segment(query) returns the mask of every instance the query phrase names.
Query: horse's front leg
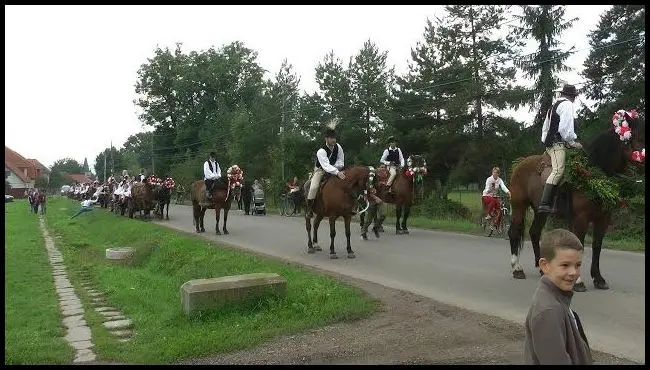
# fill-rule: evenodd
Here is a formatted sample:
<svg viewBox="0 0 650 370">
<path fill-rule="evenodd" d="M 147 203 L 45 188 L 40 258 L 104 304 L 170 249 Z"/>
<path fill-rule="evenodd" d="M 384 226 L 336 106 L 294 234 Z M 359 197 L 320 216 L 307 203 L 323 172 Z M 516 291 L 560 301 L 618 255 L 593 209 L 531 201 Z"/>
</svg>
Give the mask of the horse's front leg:
<svg viewBox="0 0 650 370">
<path fill-rule="evenodd" d="M 607 282 L 601 274 L 599 266 L 600 256 L 603 239 L 608 228 L 609 224 L 609 216 L 605 217 L 601 217 L 593 222 L 592 261 L 590 272 L 590 274 L 593 280 L 594 286 L 597 289 L 605 290 L 609 289 Z"/>
<path fill-rule="evenodd" d="M 335 226 L 336 218 L 338 217 L 329 217 L 330 233 L 331 242 L 330 245 L 330 259 L 337 259 L 338 257 L 335 251 L 334 242 L 336 234 Z"/>
<path fill-rule="evenodd" d="M 411 206 L 410 204 L 406 204 L 405 206 L 404 204 L 404 209 L 402 217 L 401 227 L 403 235 L 404 234 L 408 234 L 409 232 L 407 226 L 407 220 L 410 214 Z"/>
<path fill-rule="evenodd" d="M 169 211 L 169 207 L 170 203 L 169 200 L 166 204 L 166 220 L 169 220 L 169 214 L 168 216 Z"/>
<path fill-rule="evenodd" d="M 400 219 L 402 215 L 402 206 L 397 204 L 395 205 L 396 229 L 396 234 L 399 235 L 403 233 L 400 227 Z"/>
<path fill-rule="evenodd" d="M 348 256 L 349 259 L 352 259 L 356 257 L 351 247 L 351 225 L 350 227 L 351 221 L 351 216 L 344 216 L 345 231 L 347 246 L 346 244 Z"/>
<path fill-rule="evenodd" d="M 217 205 L 215 205 L 215 220 L 216 224 L 215 227 L 216 233 L 217 235 L 221 235 L 221 231 L 219 229 L 219 225 L 220 217 L 221 207 Z"/>
<path fill-rule="evenodd" d="M 228 229 L 227 231 L 227 226 L 228 214 L 230 207 L 225 207 L 223 210 L 224 214 L 223 233 L 226 235 L 230 234 L 229 233 Z"/>
<path fill-rule="evenodd" d="M 315 251 L 322 251 L 322 248 L 319 246 L 318 241 L 318 232 L 319 226 L 322 220 L 323 220 L 323 216 L 319 215 L 316 215 L 314 220 L 313 233 L 313 246 Z"/>
<path fill-rule="evenodd" d="M 200 217 L 200 228 L 201 232 L 205 232 L 204 221 L 205 214 L 207 210 L 207 208 L 201 208 Z"/>
<path fill-rule="evenodd" d="M 575 211 L 576 216 L 574 216 L 573 228 L 572 232 L 577 236 L 584 248 L 584 241 L 589 224 L 589 220 L 584 217 L 579 217 Z M 577 292 L 584 292 L 587 290 L 586 286 L 582 280 L 581 276 L 579 276 L 574 285 L 573 290 Z M 598 253 L 598 259 L 600 254 L 600 247 Z M 602 243 L 603 234 L 600 239 Z M 594 244 L 596 240 L 594 237 Z M 595 249 L 593 252 L 595 256 Z M 592 262 L 592 269 L 593 267 L 593 260 Z"/>
<path fill-rule="evenodd" d="M 305 223 L 307 235 L 307 252 L 310 254 L 314 253 L 315 251 L 314 247 L 313 247 L 311 231 L 312 228 L 311 219 L 306 212 L 305 215 Z"/>
</svg>

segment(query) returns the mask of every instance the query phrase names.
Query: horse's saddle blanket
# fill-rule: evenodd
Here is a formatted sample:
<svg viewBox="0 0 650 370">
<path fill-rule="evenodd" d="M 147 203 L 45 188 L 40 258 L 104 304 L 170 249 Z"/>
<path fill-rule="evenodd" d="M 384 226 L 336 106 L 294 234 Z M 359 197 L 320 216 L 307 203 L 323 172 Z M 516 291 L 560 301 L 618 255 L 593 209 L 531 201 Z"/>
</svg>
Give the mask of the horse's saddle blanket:
<svg viewBox="0 0 650 370">
<path fill-rule="evenodd" d="M 552 170 L 552 163 L 550 157 L 548 153 L 544 152 L 540 161 L 537 168 L 537 171 L 540 176 L 542 184 L 544 184 L 549 176 Z M 563 177 L 558 185 L 564 184 L 564 177 Z"/>
</svg>

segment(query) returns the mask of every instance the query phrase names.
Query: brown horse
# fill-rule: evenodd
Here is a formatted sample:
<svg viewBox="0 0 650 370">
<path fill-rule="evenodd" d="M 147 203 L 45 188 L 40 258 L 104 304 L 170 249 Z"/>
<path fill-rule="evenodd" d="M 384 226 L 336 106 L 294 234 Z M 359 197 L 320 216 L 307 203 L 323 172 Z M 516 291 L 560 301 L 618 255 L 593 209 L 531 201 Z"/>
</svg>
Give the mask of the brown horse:
<svg viewBox="0 0 650 370">
<path fill-rule="evenodd" d="M 408 157 L 407 162 L 408 169 L 398 169 L 396 178 L 391 185 L 392 192 L 388 193 L 385 184 L 387 177 L 387 171 L 383 176 L 380 172 L 379 177 L 378 195 L 385 203 L 394 204 L 396 211 L 396 234 L 400 235 L 409 233 L 407 226 L 407 220 L 410 214 L 410 210 L 416 198 L 421 198 L 423 184 L 421 176 L 426 172 L 426 162 L 421 155 L 413 155 Z M 411 168 L 414 172 L 414 176 L 407 176 L 404 172 Z M 382 216 L 379 220 L 379 229 L 383 230 L 382 226 L 385 216 Z M 364 221 L 365 214 L 361 214 L 360 219 L 362 225 Z"/>
<path fill-rule="evenodd" d="M 219 228 L 220 215 L 222 208 L 224 212 L 223 233 L 228 235 L 227 224 L 228 214 L 233 199 L 241 193 L 241 186 L 230 187 L 227 178 L 222 182 L 218 181 L 214 186 L 211 199 L 207 199 L 204 179 L 196 181 L 191 185 L 191 197 L 193 208 L 193 224 L 196 226 L 196 233 L 205 232 L 204 223 L 204 217 L 207 209 L 215 209 L 215 218 L 216 222 L 215 229 L 217 235 L 221 235 Z"/>
<path fill-rule="evenodd" d="M 523 243 L 524 221 L 527 208 L 531 207 L 535 213 L 529 232 L 535 257 L 535 266 L 539 268 L 540 250 L 539 242 L 542 230 L 549 215 L 535 212 L 541 199 L 542 189 L 551 169 L 549 156 L 545 153 L 544 155 L 535 155 L 527 157 L 517 164 L 510 179 L 511 189 L 512 223 L 508 234 L 511 248 L 511 262 L 513 277 L 517 279 L 525 279 L 525 275 L 519 261 L 519 256 Z M 593 223 L 592 263 L 590 273 L 596 289 L 609 289 L 608 285 L 601 273 L 599 265 L 602 243 L 611 219 L 611 211 L 604 210 L 601 205 L 591 201 L 580 191 L 572 189 L 565 183 L 560 186 L 557 201 L 557 212 L 555 216 L 569 222 L 572 230 L 584 245 L 584 239 L 590 223 Z M 611 128 L 597 136 L 587 150 L 590 165 L 595 165 L 609 176 L 622 175 L 627 169 L 632 151 L 641 149 L 644 145 L 644 124 L 635 120 L 629 124 L 632 129 L 632 139 L 627 142 L 622 142 L 617 134 Z M 575 291 L 587 291 L 580 277 L 574 287 Z"/>
<path fill-rule="evenodd" d="M 351 217 L 356 213 L 355 209 L 357 202 L 354 197 L 353 192 L 360 192 L 365 198 L 368 185 L 369 169 L 363 166 L 352 166 L 342 170 L 345 174 L 345 180 L 341 180 L 336 176 L 330 176 L 321 187 L 314 201 L 313 209 L 315 216 L 313 223 L 313 243 L 312 240 L 312 223 L 309 212 L 305 212 L 305 219 L 307 235 L 307 251 L 309 254 L 322 250 L 318 245 L 318 227 L 323 218 L 328 217 L 330 226 L 330 236 L 331 240 L 330 249 L 330 258 L 334 259 L 338 258 L 335 251 L 334 245 L 334 241 L 336 233 L 335 226 L 336 219 L 340 216 L 344 218 L 347 246 L 348 258 L 355 258 L 355 255 L 351 247 L 350 240 L 351 233 L 350 228 Z M 303 191 L 306 199 L 310 187 L 311 179 L 303 185 Z M 365 208 L 361 213 L 365 212 Z"/>
</svg>

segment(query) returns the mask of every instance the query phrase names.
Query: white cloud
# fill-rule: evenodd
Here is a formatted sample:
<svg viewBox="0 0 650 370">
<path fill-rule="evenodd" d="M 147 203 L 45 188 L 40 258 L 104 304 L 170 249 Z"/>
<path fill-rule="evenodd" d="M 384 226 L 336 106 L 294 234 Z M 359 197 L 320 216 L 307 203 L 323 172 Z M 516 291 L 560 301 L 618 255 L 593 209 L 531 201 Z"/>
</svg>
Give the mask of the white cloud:
<svg viewBox="0 0 650 370">
<path fill-rule="evenodd" d="M 314 67 L 331 48 L 346 62 L 368 38 L 377 43 L 380 49 L 389 51 L 389 64 L 395 65 L 397 73 L 405 72 L 411 48 L 421 39 L 427 17 L 440 14 L 441 6 L 5 6 L 5 13 L 5 125 L 6 145 L 24 155 L 50 165 L 56 160 L 68 156 L 82 162 L 86 156 L 92 168 L 96 155 L 111 142 L 120 146 L 127 137 L 142 130 L 133 102 L 138 68 L 151 57 L 156 46 L 173 48 L 176 42 L 182 42 L 186 51 L 218 47 L 239 39 L 249 47 L 258 51 L 260 64 L 272 74 L 279 70 L 282 60 L 286 57 L 302 77 L 301 88 L 310 91 L 315 90 Z M 581 17 L 573 30 L 563 37 L 579 48 L 588 48 L 587 35 L 607 6 L 570 6 L 566 7 L 568 15 Z M 588 54 L 587 50 L 574 54 L 567 63 L 577 69 L 565 78 L 578 81 L 577 71 Z"/>
</svg>

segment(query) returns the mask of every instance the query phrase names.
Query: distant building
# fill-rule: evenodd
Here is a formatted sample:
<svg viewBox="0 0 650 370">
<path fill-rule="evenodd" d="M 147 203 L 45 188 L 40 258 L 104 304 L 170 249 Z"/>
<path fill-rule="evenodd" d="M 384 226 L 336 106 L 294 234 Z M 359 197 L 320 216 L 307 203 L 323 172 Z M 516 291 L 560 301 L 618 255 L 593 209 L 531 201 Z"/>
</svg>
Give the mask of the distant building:
<svg viewBox="0 0 650 370">
<path fill-rule="evenodd" d="M 25 198 L 25 190 L 34 188 L 36 179 L 41 176 L 45 176 L 49 181 L 50 170 L 35 159 L 28 159 L 9 148 L 5 145 L 5 174 L 11 188 L 8 193 L 16 198 Z"/>
</svg>

